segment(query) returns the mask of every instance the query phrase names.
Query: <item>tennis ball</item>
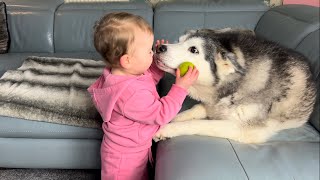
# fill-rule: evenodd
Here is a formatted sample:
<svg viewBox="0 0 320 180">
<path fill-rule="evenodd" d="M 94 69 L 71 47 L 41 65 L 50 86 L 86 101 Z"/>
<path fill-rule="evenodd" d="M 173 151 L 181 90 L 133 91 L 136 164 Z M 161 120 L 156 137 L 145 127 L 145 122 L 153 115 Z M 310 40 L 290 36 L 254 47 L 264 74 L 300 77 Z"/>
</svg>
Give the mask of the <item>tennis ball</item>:
<svg viewBox="0 0 320 180">
<path fill-rule="evenodd" d="M 179 67 L 180 71 L 180 75 L 181 77 L 185 75 L 187 73 L 188 69 L 189 66 L 193 68 L 194 68 L 194 64 L 193 64 L 190 62 L 184 62 L 180 64 Z"/>
</svg>

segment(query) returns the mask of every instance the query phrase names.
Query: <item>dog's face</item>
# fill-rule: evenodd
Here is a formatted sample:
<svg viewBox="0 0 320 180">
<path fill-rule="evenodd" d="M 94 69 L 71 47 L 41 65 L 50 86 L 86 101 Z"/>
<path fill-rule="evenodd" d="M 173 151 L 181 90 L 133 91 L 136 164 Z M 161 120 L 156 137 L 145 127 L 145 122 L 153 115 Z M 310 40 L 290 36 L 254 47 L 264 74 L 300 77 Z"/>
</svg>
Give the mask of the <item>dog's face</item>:
<svg viewBox="0 0 320 180">
<path fill-rule="evenodd" d="M 164 44 L 158 47 L 154 56 L 157 60 L 157 64 L 159 68 L 165 71 L 174 75 L 176 70 L 181 63 L 188 61 L 192 63 L 196 66 L 199 71 L 199 75 L 197 83 L 204 85 L 211 85 L 215 84 L 229 74 L 238 72 L 242 73 L 243 69 L 241 67 L 237 62 L 236 55 L 223 46 L 221 40 L 218 35 L 232 30 L 228 29 L 216 30 L 202 29 L 202 30 L 190 31 L 187 32 L 179 38 L 179 42 L 175 44 Z"/>
</svg>

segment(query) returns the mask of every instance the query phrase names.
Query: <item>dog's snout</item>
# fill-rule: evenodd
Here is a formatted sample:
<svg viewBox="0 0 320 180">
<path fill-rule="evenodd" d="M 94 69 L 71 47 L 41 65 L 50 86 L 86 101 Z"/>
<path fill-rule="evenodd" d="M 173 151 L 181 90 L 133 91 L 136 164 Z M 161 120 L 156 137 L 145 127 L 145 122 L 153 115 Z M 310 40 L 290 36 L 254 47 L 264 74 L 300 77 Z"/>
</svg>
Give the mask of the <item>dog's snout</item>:
<svg viewBox="0 0 320 180">
<path fill-rule="evenodd" d="M 156 53 L 160 53 L 168 51 L 167 50 L 167 46 L 165 45 L 161 45 L 157 47 L 159 48 L 156 49 Z"/>
</svg>

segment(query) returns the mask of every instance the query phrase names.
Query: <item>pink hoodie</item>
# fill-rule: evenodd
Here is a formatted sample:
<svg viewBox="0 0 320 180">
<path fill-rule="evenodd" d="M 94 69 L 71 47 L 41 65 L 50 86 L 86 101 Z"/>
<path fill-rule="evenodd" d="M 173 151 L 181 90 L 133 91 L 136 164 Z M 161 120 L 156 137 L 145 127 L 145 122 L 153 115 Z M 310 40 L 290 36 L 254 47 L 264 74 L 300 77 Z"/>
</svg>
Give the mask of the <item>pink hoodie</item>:
<svg viewBox="0 0 320 180">
<path fill-rule="evenodd" d="M 167 124 L 174 118 L 181 108 L 183 102 L 187 94 L 186 90 L 176 85 L 173 85 L 167 96 L 160 98 L 156 89 L 156 85 L 162 77 L 165 74 L 153 64 L 147 72 L 140 76 L 124 76 L 114 75 L 110 73 L 110 69 L 105 68 L 103 73 L 96 82 L 91 85 L 88 90 L 92 96 L 93 101 L 97 109 L 101 115 L 104 121 L 102 127 L 105 135 L 102 145 L 103 146 L 111 151 L 127 153 L 132 152 L 138 152 L 147 149 L 151 147 L 153 135 L 157 132 L 161 125 Z"/>
</svg>

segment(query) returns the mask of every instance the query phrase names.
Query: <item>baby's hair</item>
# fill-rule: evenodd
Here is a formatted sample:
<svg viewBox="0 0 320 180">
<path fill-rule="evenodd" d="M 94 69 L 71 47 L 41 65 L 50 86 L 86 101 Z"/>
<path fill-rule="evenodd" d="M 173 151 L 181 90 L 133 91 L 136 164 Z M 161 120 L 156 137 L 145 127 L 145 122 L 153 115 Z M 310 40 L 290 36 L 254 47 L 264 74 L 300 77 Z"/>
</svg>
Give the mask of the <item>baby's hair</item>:
<svg viewBox="0 0 320 180">
<path fill-rule="evenodd" d="M 94 27 L 94 45 L 96 49 L 108 64 L 112 67 L 119 67 L 119 63 L 120 57 L 128 53 L 129 49 L 128 48 L 134 41 L 134 30 L 137 28 L 147 32 L 153 33 L 152 29 L 146 20 L 145 20 L 140 16 L 124 12 L 115 12 L 113 13 L 109 13 L 104 16 L 98 21 Z"/>
</svg>

